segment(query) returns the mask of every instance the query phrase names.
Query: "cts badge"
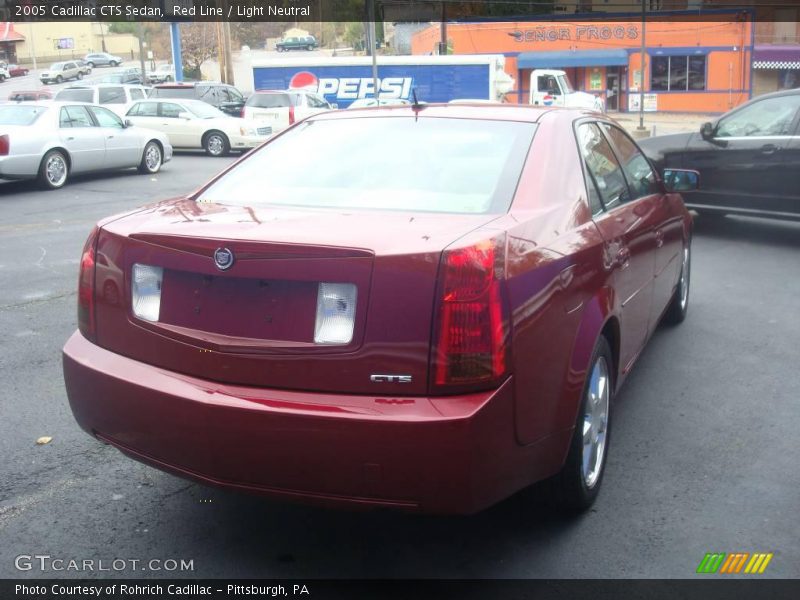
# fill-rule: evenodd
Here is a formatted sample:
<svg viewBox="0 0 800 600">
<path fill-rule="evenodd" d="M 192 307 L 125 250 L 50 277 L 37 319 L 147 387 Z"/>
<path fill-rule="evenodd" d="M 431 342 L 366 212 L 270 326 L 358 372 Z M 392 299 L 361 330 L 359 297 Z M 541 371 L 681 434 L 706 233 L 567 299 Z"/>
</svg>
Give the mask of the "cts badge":
<svg viewBox="0 0 800 600">
<path fill-rule="evenodd" d="M 231 250 L 224 248 L 219 248 L 214 251 L 213 258 L 217 268 L 224 271 L 230 268 L 234 263 L 234 256 Z"/>
<path fill-rule="evenodd" d="M 370 381 L 374 383 L 412 383 L 412 375 L 401 375 L 379 374 L 374 374 L 370 376 Z"/>
</svg>

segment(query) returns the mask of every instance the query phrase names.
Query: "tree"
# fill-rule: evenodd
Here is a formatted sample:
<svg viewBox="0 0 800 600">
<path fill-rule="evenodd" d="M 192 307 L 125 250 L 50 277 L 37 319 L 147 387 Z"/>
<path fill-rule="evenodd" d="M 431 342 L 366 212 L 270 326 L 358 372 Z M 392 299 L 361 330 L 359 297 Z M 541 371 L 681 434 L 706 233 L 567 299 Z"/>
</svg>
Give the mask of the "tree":
<svg viewBox="0 0 800 600">
<path fill-rule="evenodd" d="M 182 50 L 184 73 L 188 79 L 202 79 L 201 67 L 205 61 L 217 55 L 218 44 L 213 22 L 192 22 L 180 24 Z"/>
</svg>

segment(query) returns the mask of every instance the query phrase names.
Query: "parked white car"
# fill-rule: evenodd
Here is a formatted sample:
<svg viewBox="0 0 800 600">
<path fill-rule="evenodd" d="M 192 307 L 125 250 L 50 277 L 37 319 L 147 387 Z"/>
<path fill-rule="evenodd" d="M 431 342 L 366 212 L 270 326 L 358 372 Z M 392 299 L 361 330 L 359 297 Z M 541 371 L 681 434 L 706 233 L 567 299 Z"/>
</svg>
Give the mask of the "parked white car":
<svg viewBox="0 0 800 600">
<path fill-rule="evenodd" d="M 9 79 L 11 76 L 8 69 L 6 65 L 0 65 L 0 82 L 5 81 L 5 79 Z"/>
<path fill-rule="evenodd" d="M 49 68 L 41 73 L 39 77 L 40 81 L 45 84 L 52 83 L 61 83 L 68 80 L 75 79 L 79 80 L 83 78 L 83 71 L 76 61 L 65 61 L 51 64 Z"/>
<path fill-rule="evenodd" d="M 93 85 L 74 85 L 61 90 L 55 95 L 54 100 L 65 102 L 82 102 L 103 105 L 123 117 L 130 103 L 147 98 L 149 94 L 149 88 L 139 85 L 109 84 L 97 84 Z"/>
<path fill-rule="evenodd" d="M 273 91 L 260 90 L 253 93 L 247 100 L 242 110 L 242 118 L 257 122 L 259 127 L 267 127 L 271 128 L 272 133 L 276 133 L 305 118 L 337 107 L 324 100 L 323 96 L 313 92 L 301 90 Z"/>
<path fill-rule="evenodd" d="M 150 99 L 133 103 L 128 109 L 124 117 L 136 125 L 154 129 L 167 135 L 173 147 L 184 149 L 204 149 L 210 156 L 225 156 L 232 150 L 245 150 L 253 148 L 266 141 L 273 131 L 267 126 L 262 126 L 227 115 L 218 109 L 200 100 L 158 99 Z"/>
<path fill-rule="evenodd" d="M 107 108 L 95 105 L 54 102 L 32 102 L 0 105 L 0 179 L 38 179 L 42 186 L 48 189 L 61 188 L 72 174 L 116 169 L 135 168 L 145 174 L 157 173 L 163 164 L 172 158 L 172 147 L 167 137 L 159 132 L 129 125 Z"/>
<path fill-rule="evenodd" d="M 175 72 L 174 65 L 168 63 L 164 64 L 158 65 L 155 70 L 148 71 L 146 76 L 147 82 L 152 84 L 170 82 L 175 81 Z"/>
</svg>

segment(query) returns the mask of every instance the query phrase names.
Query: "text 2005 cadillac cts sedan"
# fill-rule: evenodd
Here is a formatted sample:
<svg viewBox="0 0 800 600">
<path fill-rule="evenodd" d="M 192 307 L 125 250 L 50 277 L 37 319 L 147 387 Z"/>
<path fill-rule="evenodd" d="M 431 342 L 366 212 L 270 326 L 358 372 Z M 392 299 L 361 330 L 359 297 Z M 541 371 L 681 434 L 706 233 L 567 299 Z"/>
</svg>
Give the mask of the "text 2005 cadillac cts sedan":
<svg viewBox="0 0 800 600">
<path fill-rule="evenodd" d="M 585 509 L 597 496 L 607 455 L 614 396 L 661 318 L 680 323 L 687 312 L 692 222 L 676 189 L 696 187 L 696 172 L 656 173 L 625 132 L 603 115 L 573 110 L 524 107 L 416 105 L 325 113 L 299 123 L 245 157 L 195 193 L 101 221 L 88 237 L 80 263 L 78 329 L 64 347 L 64 372 L 70 404 L 78 423 L 90 434 L 142 462 L 205 483 L 302 501 L 345 506 L 378 506 L 439 513 L 476 512 L 537 481 L 549 477 L 562 506 Z"/>
</svg>

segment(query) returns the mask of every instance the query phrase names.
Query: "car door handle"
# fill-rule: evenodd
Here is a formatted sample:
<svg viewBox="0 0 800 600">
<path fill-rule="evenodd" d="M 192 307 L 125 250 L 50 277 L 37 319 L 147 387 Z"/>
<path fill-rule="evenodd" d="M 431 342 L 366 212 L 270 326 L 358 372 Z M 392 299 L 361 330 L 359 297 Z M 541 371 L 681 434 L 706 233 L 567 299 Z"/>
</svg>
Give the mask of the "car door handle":
<svg viewBox="0 0 800 600">
<path fill-rule="evenodd" d="M 115 137 L 112 133 L 112 135 L 108 135 L 107 138 L 108 139 L 113 139 Z"/>
<path fill-rule="evenodd" d="M 65 140 L 70 141 L 74 141 L 74 136 L 70 136 L 65 138 L 67 139 Z"/>
<path fill-rule="evenodd" d="M 760 148 L 760 153 L 766 155 L 771 155 L 780 150 L 780 146 L 777 146 L 773 144 L 766 144 Z"/>
<path fill-rule="evenodd" d="M 661 230 L 656 230 L 655 234 L 656 242 L 656 247 L 660 249 L 663 245 L 664 241 L 663 231 Z"/>
</svg>

